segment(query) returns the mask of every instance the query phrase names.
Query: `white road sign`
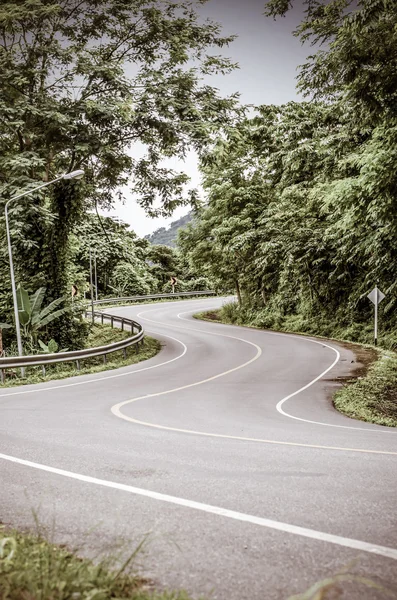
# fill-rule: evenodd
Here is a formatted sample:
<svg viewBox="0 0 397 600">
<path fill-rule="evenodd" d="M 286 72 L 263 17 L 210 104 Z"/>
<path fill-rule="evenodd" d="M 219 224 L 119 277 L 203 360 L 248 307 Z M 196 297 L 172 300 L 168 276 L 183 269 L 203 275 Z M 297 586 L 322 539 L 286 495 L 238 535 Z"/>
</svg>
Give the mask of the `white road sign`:
<svg viewBox="0 0 397 600">
<path fill-rule="evenodd" d="M 383 293 L 375 286 L 375 287 L 367 296 L 375 305 L 379 304 L 385 297 L 385 294 Z"/>
<path fill-rule="evenodd" d="M 383 294 L 376 286 L 367 296 L 375 306 L 374 319 L 374 342 L 375 346 L 377 345 L 378 329 L 378 306 L 381 301 L 385 298 L 385 294 Z"/>
</svg>

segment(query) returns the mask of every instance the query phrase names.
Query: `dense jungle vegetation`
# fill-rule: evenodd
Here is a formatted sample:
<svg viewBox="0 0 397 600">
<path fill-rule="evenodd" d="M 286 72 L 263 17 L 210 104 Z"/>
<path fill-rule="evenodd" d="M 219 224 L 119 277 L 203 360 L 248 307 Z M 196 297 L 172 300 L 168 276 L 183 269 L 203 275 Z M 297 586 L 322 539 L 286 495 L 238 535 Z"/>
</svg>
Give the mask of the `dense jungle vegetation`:
<svg viewBox="0 0 397 600">
<path fill-rule="evenodd" d="M 239 305 L 225 307 L 223 317 L 230 321 L 370 341 L 372 337 L 373 306 L 366 296 L 376 284 L 387 295 L 380 307 L 384 341 L 391 347 L 397 346 L 396 322 L 397 222 L 397 3 L 392 0 L 306 0 L 305 18 L 294 33 L 311 46 L 312 54 L 298 72 L 298 87 L 306 100 L 279 106 L 258 106 L 232 126 L 224 128 L 213 145 L 201 157 L 201 169 L 209 203 L 179 235 L 179 246 L 189 258 L 191 266 L 236 292 Z M 265 7 L 268 18 L 279 18 L 295 3 L 287 0 L 270 0 Z"/>
<path fill-rule="evenodd" d="M 9 352 L 13 352 L 15 337 L 4 211 L 6 201 L 70 171 L 83 169 L 83 180 L 63 180 L 10 204 L 9 212 L 16 281 L 21 287 L 19 292 L 24 341 L 32 352 L 40 339 L 45 345 L 52 339 L 63 348 L 75 349 L 83 346 L 88 332 L 81 317 L 83 292 L 88 290 L 89 246 L 96 249 L 99 293 L 109 295 L 163 291 L 171 274 L 182 276 L 188 289 L 195 271 L 184 274 L 184 262 L 171 250 L 162 246 L 152 248 L 123 225 L 119 227 L 110 219 L 98 219 L 98 208 L 107 208 L 129 188 L 149 215 L 170 215 L 177 205 L 198 203 L 197 191 L 187 189 L 188 175 L 164 167 L 164 158 L 183 158 L 189 149 L 201 154 L 225 123 L 229 123 L 240 110 L 236 96 L 222 99 L 217 90 L 202 80 L 214 73 L 228 73 L 234 66 L 218 52 L 234 38 L 222 36 L 220 24 L 202 19 L 196 10 L 203 2 L 167 2 L 160 0 L 84 0 L 5 0 L 0 7 L 0 328 Z M 146 149 L 143 158 L 133 158 L 135 146 Z M 71 299 L 72 284 L 79 290 L 78 302 Z"/>
</svg>

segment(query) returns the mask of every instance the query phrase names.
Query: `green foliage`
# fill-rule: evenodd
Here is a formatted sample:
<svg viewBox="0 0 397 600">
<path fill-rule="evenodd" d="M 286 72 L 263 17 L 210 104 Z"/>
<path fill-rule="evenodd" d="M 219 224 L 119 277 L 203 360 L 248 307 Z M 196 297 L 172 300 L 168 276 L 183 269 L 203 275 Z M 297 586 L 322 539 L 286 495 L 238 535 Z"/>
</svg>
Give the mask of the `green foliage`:
<svg viewBox="0 0 397 600">
<path fill-rule="evenodd" d="M 191 275 L 190 277 L 183 280 L 178 280 L 176 287 L 176 290 L 181 292 L 196 291 L 204 291 L 208 290 L 213 291 L 213 282 L 207 277 L 202 276 L 202 277 Z"/>
<path fill-rule="evenodd" d="M 85 288 L 86 247 L 75 261 L 79 249 L 72 234 L 85 220 L 88 210 L 111 206 L 127 187 L 136 193 L 137 201 L 151 214 L 171 214 L 176 205 L 197 202 L 197 191 L 186 190 L 187 176 L 163 165 L 164 158 L 184 159 L 189 148 L 201 153 L 224 123 L 230 121 L 238 110 L 237 97 L 221 98 L 216 89 L 201 81 L 204 76 L 230 72 L 234 67 L 228 59 L 216 55 L 216 50 L 228 45 L 234 38 L 222 36 L 220 26 L 210 21 L 203 22 L 191 2 L 165 3 L 160 0 L 122 2 L 111 0 L 107 3 L 105 16 L 103 3 L 92 0 L 29 2 L 6 0 L 0 8 L 0 203 L 51 180 L 61 173 L 82 168 L 86 176 L 80 182 L 62 181 L 11 205 L 9 214 L 17 280 L 30 292 L 45 285 L 47 304 L 62 296 L 69 298 L 72 283 Z M 4 221 L 0 223 L 0 320 L 8 321 L 12 313 Z M 83 345 L 86 331 L 68 312 L 56 323 L 61 344 L 74 348 Z M 111 260 L 103 256 L 102 289 L 106 293 L 112 270 Z M 49 332 L 54 338 L 56 331 L 49 324 Z"/>
<path fill-rule="evenodd" d="M 183 202 L 182 189 L 188 177 L 161 166 L 162 158 L 173 156 L 183 158 L 190 147 L 200 151 L 220 125 L 229 118 L 236 104 L 234 98 L 221 99 L 213 87 L 201 83 L 201 76 L 232 71 L 233 66 L 228 59 L 213 55 L 213 51 L 228 44 L 234 38 L 221 36 L 221 26 L 210 21 L 202 24 L 193 4 L 186 2 L 164 6 L 160 1 L 124 3 L 112 0 L 106 6 L 106 17 L 101 3 L 89 0 L 82 6 L 79 0 L 71 0 L 66 4 L 53 0 L 28 4 L 9 0 L 2 4 L 0 15 L 0 84 L 3 92 L 0 110 L 5 153 L 1 157 L 0 170 L 7 175 L 5 190 L 9 193 L 42 177 L 49 179 L 56 173 L 84 167 L 86 175 L 84 186 L 86 197 L 102 204 L 111 204 L 113 192 L 128 181 L 132 172 L 139 203 L 154 212 L 153 203 L 158 194 L 163 202 L 159 212 L 171 212 L 177 202 Z M 133 160 L 127 148 L 138 141 L 148 150 L 142 159 Z"/>
<path fill-rule="evenodd" d="M 115 291 L 117 295 L 123 296 L 142 295 L 147 295 L 151 293 L 154 281 L 147 270 L 140 270 L 137 266 L 130 263 L 122 262 L 115 267 L 112 275 L 110 287 Z"/>
<path fill-rule="evenodd" d="M 114 294 L 113 288 L 122 289 L 123 284 L 115 274 L 117 268 L 122 264 L 131 266 L 131 270 L 135 270 L 144 287 L 150 291 L 156 287 L 156 283 L 152 278 L 146 260 L 147 249 L 149 245 L 147 241 L 138 239 L 135 233 L 129 230 L 126 223 L 120 223 L 109 217 L 102 217 L 92 214 L 87 214 L 84 220 L 75 227 L 73 235 L 74 268 L 73 272 L 74 282 L 78 287 L 79 295 L 88 290 L 90 262 L 90 251 L 93 270 L 96 262 L 98 287 L 98 295 L 105 295 Z"/>
<path fill-rule="evenodd" d="M 247 303 L 241 306 L 236 302 L 227 302 L 216 313 L 223 322 L 239 325 L 246 325 L 260 328 L 313 335 L 314 336 L 327 337 L 365 344 L 373 344 L 373 323 L 354 322 L 345 326 L 337 313 L 334 317 L 318 314 L 315 318 L 299 313 L 289 314 L 277 308 L 273 302 L 261 308 L 251 306 Z M 395 331 L 387 331 L 381 330 L 379 336 L 379 342 L 383 348 L 387 348 L 393 351 L 397 349 L 397 336 Z"/>
<path fill-rule="evenodd" d="M 48 344 L 45 344 L 42 340 L 38 339 L 38 343 L 42 351 L 42 353 L 49 354 L 55 353 L 59 351 L 60 352 L 65 352 L 69 349 L 66 348 L 61 350 L 59 350 L 59 346 L 57 342 L 53 339 L 49 340 Z"/>
<path fill-rule="evenodd" d="M 345 387 L 334 396 L 334 404 L 337 409 L 350 417 L 384 425 L 397 427 L 397 356 L 394 352 L 390 353 L 383 352 L 380 359 L 372 365 L 366 377 L 358 380 Z"/>
<path fill-rule="evenodd" d="M 209 203 L 179 237 L 179 247 L 193 267 L 207 273 L 225 289 L 235 288 L 244 318 L 265 327 L 286 327 L 287 320 L 293 330 L 310 331 L 331 335 L 339 331 L 349 331 L 354 339 L 364 331 L 368 341 L 374 310 L 366 296 L 376 283 L 387 295 L 380 309 L 385 344 L 394 345 L 397 302 L 397 257 L 395 246 L 397 235 L 397 115 L 395 98 L 397 3 L 362 0 L 358 6 L 347 0 L 307 1 L 307 12 L 296 34 L 317 43 L 326 42 L 301 70 L 298 80 L 301 89 L 312 96 L 311 102 L 290 102 L 283 106 L 259 106 L 249 119 L 243 118 L 232 128 L 227 128 L 200 160 Z M 285 12 L 293 2 L 268 2 L 268 13 L 274 15 Z"/>
<path fill-rule="evenodd" d="M 174 249 L 164 245 L 153 245 L 148 247 L 147 256 L 147 260 L 150 267 L 150 271 L 153 277 L 155 277 L 158 282 L 158 289 L 162 292 L 166 286 L 170 291 L 170 284 L 169 284 L 171 276 L 175 276 L 179 275 L 179 257 Z"/>
<path fill-rule="evenodd" d="M 145 537 L 134 549 L 127 552 L 125 547 L 113 557 L 106 557 L 94 562 L 81 558 L 64 547 L 60 547 L 45 539 L 43 535 L 22 534 L 12 530 L 3 534 L 0 540 L 0 597 L 15 600 L 23 598 L 39 598 L 43 600 L 59 600 L 69 598 L 92 600 L 116 599 L 121 600 L 188 600 L 188 596 L 183 592 L 179 593 L 148 591 L 146 582 L 130 572 L 145 541 Z"/>
<path fill-rule="evenodd" d="M 57 308 L 64 302 L 64 298 L 60 298 L 53 301 L 44 308 L 42 306 L 45 294 L 45 288 L 39 288 L 33 295 L 29 296 L 28 292 L 19 284 L 17 288 L 18 313 L 20 322 L 25 340 L 29 343 L 31 351 L 37 347 L 39 331 L 66 313 L 68 309 L 67 307 Z"/>
</svg>

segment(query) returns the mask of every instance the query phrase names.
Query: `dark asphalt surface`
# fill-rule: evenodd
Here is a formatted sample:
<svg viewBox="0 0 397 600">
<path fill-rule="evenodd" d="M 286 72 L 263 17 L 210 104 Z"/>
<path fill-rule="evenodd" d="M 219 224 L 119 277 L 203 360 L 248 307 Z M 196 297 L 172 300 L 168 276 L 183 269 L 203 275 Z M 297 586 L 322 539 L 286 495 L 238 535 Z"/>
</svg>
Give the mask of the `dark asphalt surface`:
<svg viewBox="0 0 397 600">
<path fill-rule="evenodd" d="M 397 430 L 351 420 L 333 410 L 330 396 L 340 385 L 335 379 L 351 373 L 353 354 L 336 343 L 193 320 L 190 314 L 219 306 L 224 300 L 213 298 L 116 308 L 113 313 L 133 317 L 164 344 L 162 351 L 149 361 L 115 371 L 44 384 L 0 390 L 0 453 L 40 465 L 40 469 L 0 458 L 0 520 L 19 527 L 34 528 L 34 510 L 42 526 L 49 527 L 54 540 L 77 547 L 82 554 L 95 557 L 124 543 L 123 552 L 132 551 L 146 533 L 146 551 L 139 558 L 143 573 L 159 586 L 188 590 L 195 598 L 204 595 L 223 600 L 284 600 L 353 563 L 351 569 L 390 589 L 397 599 L 397 550 L 389 557 L 374 553 L 361 542 L 397 549 L 396 506 Z M 354 583 L 346 585 L 344 599 L 383 599 L 383 593 Z M 172 496 L 171 501 L 140 495 L 142 490 Z M 206 505 L 239 513 L 243 516 L 213 514 Z M 111 488 L 89 480 L 76 480 L 76 474 L 111 482 Z M 64 475 L 43 470 L 43 465 L 69 472 Z M 344 546 L 344 538 L 357 541 L 355 548 Z M 305 386 L 304 390 L 279 405 L 283 399 Z M 255 522 L 254 516 L 270 520 L 267 524 Z M 331 544 L 326 534 L 338 536 Z M 120 489 L 119 484 L 139 489 Z"/>
</svg>

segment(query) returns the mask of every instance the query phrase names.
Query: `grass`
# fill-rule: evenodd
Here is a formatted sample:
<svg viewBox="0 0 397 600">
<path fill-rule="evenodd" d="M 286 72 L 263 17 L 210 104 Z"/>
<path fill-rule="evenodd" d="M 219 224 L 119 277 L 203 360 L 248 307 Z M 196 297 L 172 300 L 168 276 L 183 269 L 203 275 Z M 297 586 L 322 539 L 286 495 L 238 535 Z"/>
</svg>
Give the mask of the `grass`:
<svg viewBox="0 0 397 600">
<path fill-rule="evenodd" d="M 376 351 L 374 347 L 369 345 L 364 346 L 346 339 L 350 331 L 341 329 L 337 331 L 330 329 L 327 336 L 342 343 L 356 354 L 358 360 L 364 364 L 364 368 L 357 371 L 355 375 L 345 381 L 344 387 L 334 395 L 333 402 L 336 409 L 347 416 L 356 419 L 376 424 L 392 427 L 397 427 L 397 353 L 391 350 L 382 350 Z M 262 328 L 252 320 L 241 315 L 242 314 L 230 303 L 217 310 L 198 313 L 193 316 L 197 319 Z M 275 329 L 281 331 L 290 333 L 324 337 L 318 332 L 296 330 L 293 319 L 287 319 Z M 389 345 L 390 339 L 386 338 L 386 345 Z"/>
<path fill-rule="evenodd" d="M 138 345 L 138 352 L 136 352 L 136 346 L 131 346 L 126 349 L 126 358 L 124 358 L 123 351 L 118 351 L 107 355 L 107 361 L 105 365 L 102 356 L 81 360 L 81 369 L 78 371 L 74 362 L 68 363 L 62 363 L 47 366 L 45 375 L 44 376 L 40 367 L 30 367 L 26 370 L 25 379 L 19 377 L 20 370 L 7 371 L 5 383 L 0 388 L 31 384 L 66 378 L 77 375 L 92 374 L 131 365 L 150 358 L 156 355 L 159 351 L 161 347 L 160 343 L 156 340 L 148 336 L 145 336 L 143 345 Z M 130 331 L 123 331 L 118 328 L 113 328 L 109 325 L 94 324 L 87 339 L 86 348 L 95 347 L 104 345 L 124 339 L 131 336 Z"/>
<path fill-rule="evenodd" d="M 194 318 L 199 320 L 203 320 L 213 322 L 228 323 L 228 321 L 222 319 L 220 312 L 221 308 L 217 310 L 207 311 L 194 314 L 193 317 Z"/>
<path fill-rule="evenodd" d="M 6 529 L 0 525 L 0 600 L 189 600 L 190 596 L 185 591 L 156 591 L 150 582 L 134 574 L 134 562 L 142 547 L 145 540 L 123 561 L 120 556 L 94 562 L 86 558 L 82 558 L 64 546 L 55 545 L 39 534 L 34 535 Z M 347 584 L 350 589 L 359 587 L 381 592 L 383 597 L 395 598 L 395 592 L 369 578 L 354 574 L 350 571 L 357 561 L 353 561 L 338 573 L 317 582 L 304 592 L 290 597 L 289 600 L 330 600 L 341 596 Z"/>
<path fill-rule="evenodd" d="M 2 538 L 0 528 L 0 599 L 5 600 L 164 600 L 189 600 L 188 595 L 183 592 L 156 592 L 149 586 L 148 582 L 132 574 L 131 568 L 140 546 L 120 566 L 115 559 L 106 559 L 96 563 L 79 557 L 64 547 L 52 544 L 39 535 L 23 534 L 14 530 L 5 532 Z"/>
<path fill-rule="evenodd" d="M 369 422 L 392 427 L 397 427 L 397 353 L 381 351 L 379 359 L 369 367 L 367 374 L 364 378 L 353 380 L 335 395 L 333 400 L 335 408 L 349 417 Z"/>
</svg>

